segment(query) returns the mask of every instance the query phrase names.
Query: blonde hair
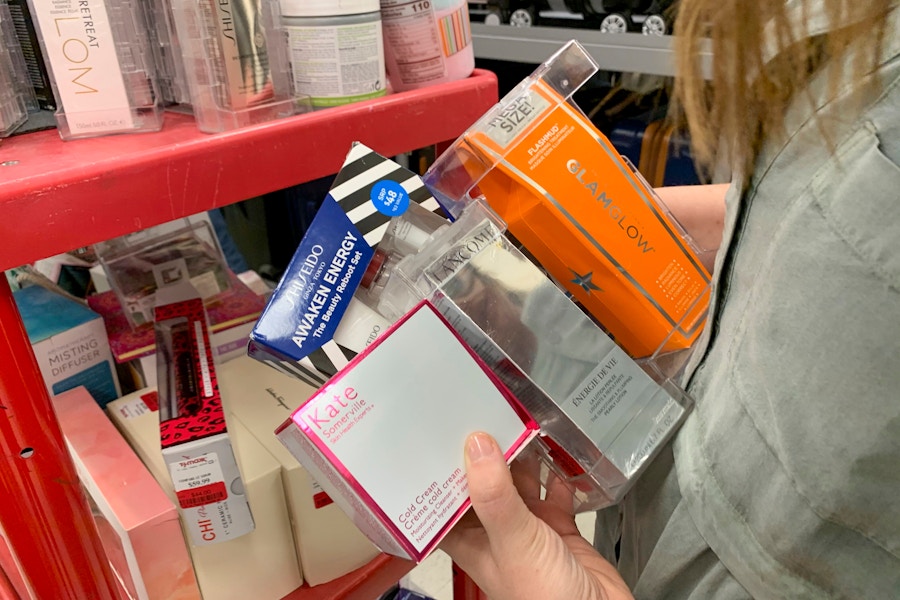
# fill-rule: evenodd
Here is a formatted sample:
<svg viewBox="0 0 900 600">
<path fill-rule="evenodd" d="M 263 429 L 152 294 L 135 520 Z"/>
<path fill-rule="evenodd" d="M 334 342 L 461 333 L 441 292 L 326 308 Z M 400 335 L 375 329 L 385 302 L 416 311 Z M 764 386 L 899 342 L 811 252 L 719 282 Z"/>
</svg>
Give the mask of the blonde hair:
<svg viewBox="0 0 900 600">
<path fill-rule="evenodd" d="M 725 159 L 732 168 L 749 173 L 763 140 L 783 134 L 783 119 L 789 104 L 804 91 L 810 80 L 825 63 L 829 61 L 829 94 L 836 95 L 839 83 L 849 77 L 858 81 L 871 73 L 877 62 L 885 34 L 885 18 L 897 0 L 679 0 L 675 25 L 676 72 L 675 87 L 676 115 L 686 121 L 697 161 L 702 168 L 711 169 L 715 161 Z M 815 5 L 819 6 L 828 23 L 823 34 L 810 36 L 807 32 Z M 711 79 L 705 80 L 700 55 L 703 45 L 708 43 L 713 56 Z M 844 73 L 840 68 L 841 59 L 853 48 L 852 72 Z"/>
</svg>

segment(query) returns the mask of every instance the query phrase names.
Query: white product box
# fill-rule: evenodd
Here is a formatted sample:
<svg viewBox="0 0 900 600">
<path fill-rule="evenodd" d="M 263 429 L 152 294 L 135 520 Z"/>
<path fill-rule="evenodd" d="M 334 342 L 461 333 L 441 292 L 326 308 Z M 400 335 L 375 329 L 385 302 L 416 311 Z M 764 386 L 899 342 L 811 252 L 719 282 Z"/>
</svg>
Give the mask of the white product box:
<svg viewBox="0 0 900 600">
<path fill-rule="evenodd" d="M 157 92 L 155 68 L 143 16 L 137 3 L 100 0 L 29 0 L 29 7 L 40 38 L 42 52 L 50 76 L 57 107 L 56 116 L 59 133 L 63 140 L 119 133 L 155 131 L 162 127 L 163 113 Z"/>
<path fill-rule="evenodd" d="M 418 562 L 426 557 L 470 506 L 463 456 L 465 439 L 471 432 L 486 431 L 495 437 L 509 460 L 537 434 L 537 425 L 508 390 L 460 338 L 431 304 L 424 302 L 415 307 L 293 413 L 276 434 L 358 527 L 384 552 Z"/>
<path fill-rule="evenodd" d="M 192 285 L 187 280 L 157 290 L 154 327 L 156 340 L 160 427 L 162 453 L 170 472 L 183 522 L 189 531 L 193 543 L 198 545 L 223 543 L 253 531 L 254 523 L 230 440 L 217 382 L 215 365 L 203 301 Z"/>
<path fill-rule="evenodd" d="M 85 306 L 39 286 L 31 286 L 14 292 L 14 297 L 24 324 L 48 391 L 51 396 L 83 385 L 95 400 L 102 406 L 119 397 L 121 393 L 103 321 L 100 316 Z"/>
<path fill-rule="evenodd" d="M 229 421 L 240 420 L 258 440 L 281 464 L 285 494 L 291 516 L 294 539 L 306 582 L 311 585 L 318 585 L 332 580 L 363 566 L 380 554 L 374 546 L 315 482 L 297 460 L 276 438 L 274 430 L 287 419 L 295 408 L 315 393 L 316 389 L 297 379 L 281 373 L 256 360 L 243 356 L 218 367 L 219 383 L 225 409 L 229 414 Z"/>
<path fill-rule="evenodd" d="M 188 543 L 203 598 L 218 600 L 279 600 L 303 584 L 291 534 L 289 518 L 284 498 L 280 465 L 239 421 L 232 419 L 229 423 L 229 430 L 245 489 L 255 521 L 255 530 L 225 543 L 201 546 Z M 107 407 L 109 415 L 171 499 L 175 501 L 175 492 L 160 448 L 159 421 L 155 408 L 157 395 L 154 389 L 144 389 L 114 402 Z"/>
</svg>

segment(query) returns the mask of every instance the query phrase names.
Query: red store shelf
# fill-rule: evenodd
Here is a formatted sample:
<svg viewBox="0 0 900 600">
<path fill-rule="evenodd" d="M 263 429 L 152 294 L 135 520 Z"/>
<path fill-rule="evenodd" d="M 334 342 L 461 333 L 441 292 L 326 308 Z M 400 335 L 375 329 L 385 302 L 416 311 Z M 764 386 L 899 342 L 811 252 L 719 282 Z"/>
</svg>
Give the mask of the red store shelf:
<svg viewBox="0 0 900 600">
<path fill-rule="evenodd" d="M 0 143 L 0 270 L 5 269 L 198 212 L 240 201 L 337 172 L 352 142 L 361 141 L 383 155 L 390 156 L 456 138 L 498 100 L 497 76 L 488 71 L 478 69 L 467 79 L 306 114 L 215 135 L 200 133 L 189 116 L 169 112 L 161 132 L 114 136 L 62 142 L 54 130 L 14 136 Z"/>
<path fill-rule="evenodd" d="M 352 142 L 358 140 L 387 156 L 455 139 L 499 100 L 496 75 L 478 69 L 467 79 L 215 135 L 200 134 L 190 117 L 168 113 L 162 132 L 62 142 L 55 131 L 28 133 L 1 141 L 0 150 L 0 271 L 180 217 L 240 201 L 337 172 Z M 0 489 L 8 510 L 0 511 L 0 526 L 18 558 L 22 573 L 40 598 L 114 599 L 117 594 L 115 583 L 102 552 L 87 502 L 82 494 L 37 365 L 6 280 L 0 276 Z M 411 567 L 410 563 L 382 556 L 363 568 L 326 586 L 302 587 L 287 597 L 291 600 L 364 600 L 377 588 L 387 589 Z"/>
<path fill-rule="evenodd" d="M 305 584 L 287 596 L 282 600 L 376 600 L 393 586 L 416 565 L 412 562 L 384 554 L 381 554 L 366 565 L 342 577 L 327 583 L 311 587 Z"/>
</svg>

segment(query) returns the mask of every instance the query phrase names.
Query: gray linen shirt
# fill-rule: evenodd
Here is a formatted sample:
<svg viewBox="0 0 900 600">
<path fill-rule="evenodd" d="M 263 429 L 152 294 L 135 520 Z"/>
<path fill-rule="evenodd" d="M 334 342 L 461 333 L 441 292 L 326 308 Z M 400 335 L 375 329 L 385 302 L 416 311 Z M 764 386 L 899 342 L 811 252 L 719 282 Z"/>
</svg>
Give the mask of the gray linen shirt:
<svg viewBox="0 0 900 600">
<path fill-rule="evenodd" d="M 786 115 L 787 137 L 764 147 L 747 191 L 741 195 L 739 176 L 728 195 L 725 234 L 715 268 L 712 316 L 685 379 L 697 405 L 673 443 L 650 466 L 620 506 L 598 513 L 596 546 L 609 557 L 614 540 L 621 531 L 620 570 L 639 599 L 819 598 L 900 599 L 900 166 L 900 22 L 897 9 L 890 18 L 880 69 L 855 88 L 846 85 L 838 98 L 825 103 L 826 72 L 816 79 Z M 822 126 L 830 133 L 831 146 L 822 138 Z"/>
</svg>

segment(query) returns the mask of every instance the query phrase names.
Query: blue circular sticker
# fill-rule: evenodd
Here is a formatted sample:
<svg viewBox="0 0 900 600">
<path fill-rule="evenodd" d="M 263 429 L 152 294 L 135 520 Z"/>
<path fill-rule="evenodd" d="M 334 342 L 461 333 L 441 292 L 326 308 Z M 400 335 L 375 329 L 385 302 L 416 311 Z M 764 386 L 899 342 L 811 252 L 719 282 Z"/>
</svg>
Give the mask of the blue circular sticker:
<svg viewBox="0 0 900 600">
<path fill-rule="evenodd" d="M 382 180 L 375 183 L 370 194 L 370 198 L 378 211 L 390 217 L 392 217 L 402 214 L 407 210 L 410 200 L 408 194 L 400 184 L 391 180 Z"/>
</svg>

